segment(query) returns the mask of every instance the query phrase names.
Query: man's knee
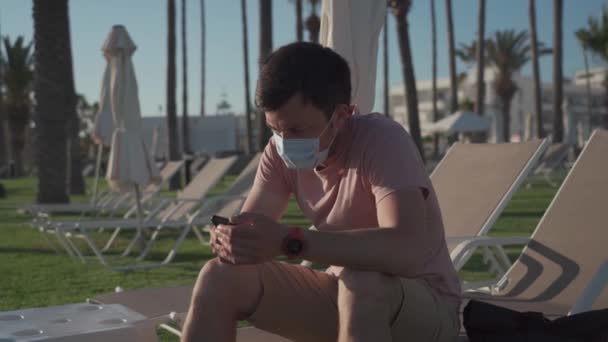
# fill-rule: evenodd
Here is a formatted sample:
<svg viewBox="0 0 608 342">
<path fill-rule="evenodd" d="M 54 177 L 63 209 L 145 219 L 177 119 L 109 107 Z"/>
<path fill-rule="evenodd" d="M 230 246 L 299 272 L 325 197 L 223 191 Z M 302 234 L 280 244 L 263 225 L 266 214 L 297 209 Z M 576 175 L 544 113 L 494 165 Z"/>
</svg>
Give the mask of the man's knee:
<svg viewBox="0 0 608 342">
<path fill-rule="evenodd" d="M 339 280 L 339 296 L 342 300 L 346 300 L 347 304 L 354 305 L 359 304 L 363 307 L 372 307 L 383 306 L 389 308 L 395 306 L 395 301 L 399 302 L 402 296 L 400 282 L 397 277 L 390 276 L 377 272 L 362 271 L 345 268 L 340 275 Z"/>
<path fill-rule="evenodd" d="M 250 283 L 252 279 L 257 279 L 257 272 L 254 265 L 234 265 L 225 263 L 216 258 L 206 262 L 199 273 L 194 289 L 193 296 L 199 296 L 207 294 L 212 295 L 217 297 L 238 295 L 243 292 L 244 284 L 248 285 L 255 288 L 255 282 Z"/>
<path fill-rule="evenodd" d="M 225 305 L 229 303 L 235 303 L 239 310 L 243 304 L 248 309 L 248 303 L 256 302 L 261 293 L 261 284 L 257 270 L 256 265 L 235 265 L 222 262 L 217 257 L 206 262 L 200 272 L 192 294 L 193 301 L 193 305 L 201 304 L 202 301 L 209 300 L 219 301 Z"/>
</svg>

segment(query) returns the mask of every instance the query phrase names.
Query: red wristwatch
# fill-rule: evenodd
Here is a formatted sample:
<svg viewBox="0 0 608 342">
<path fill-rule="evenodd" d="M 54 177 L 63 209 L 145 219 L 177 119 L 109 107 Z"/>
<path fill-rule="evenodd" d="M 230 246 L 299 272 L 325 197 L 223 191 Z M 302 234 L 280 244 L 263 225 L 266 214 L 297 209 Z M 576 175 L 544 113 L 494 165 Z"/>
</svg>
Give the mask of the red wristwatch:
<svg viewBox="0 0 608 342">
<path fill-rule="evenodd" d="M 290 231 L 283 241 L 282 248 L 283 254 L 287 256 L 289 260 L 290 259 L 294 259 L 300 256 L 305 247 L 304 237 L 302 233 L 301 228 L 297 227 L 292 227 Z"/>
</svg>

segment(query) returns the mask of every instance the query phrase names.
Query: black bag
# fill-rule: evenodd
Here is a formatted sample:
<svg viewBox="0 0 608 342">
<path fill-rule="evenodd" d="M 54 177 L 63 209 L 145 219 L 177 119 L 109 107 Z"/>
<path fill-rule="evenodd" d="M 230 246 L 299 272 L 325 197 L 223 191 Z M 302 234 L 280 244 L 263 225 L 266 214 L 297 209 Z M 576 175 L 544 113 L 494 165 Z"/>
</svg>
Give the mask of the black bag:
<svg viewBox="0 0 608 342">
<path fill-rule="evenodd" d="M 545 317 L 539 312 L 520 312 L 476 300 L 471 300 L 464 309 L 463 316 L 463 324 L 466 330 L 470 342 L 598 342 L 608 342 L 608 309 L 591 311 L 550 320 Z"/>
</svg>

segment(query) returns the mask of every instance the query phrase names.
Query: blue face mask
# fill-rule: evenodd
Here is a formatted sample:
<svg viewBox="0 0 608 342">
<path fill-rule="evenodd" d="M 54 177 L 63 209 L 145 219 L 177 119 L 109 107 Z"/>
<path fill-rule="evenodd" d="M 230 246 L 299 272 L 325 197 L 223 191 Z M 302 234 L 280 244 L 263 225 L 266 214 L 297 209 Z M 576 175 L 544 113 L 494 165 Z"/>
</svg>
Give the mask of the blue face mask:
<svg viewBox="0 0 608 342">
<path fill-rule="evenodd" d="M 277 152 L 283 160 L 288 168 L 293 169 L 306 169 L 311 170 L 323 163 L 327 159 L 332 141 L 328 147 L 322 151 L 319 150 L 320 146 L 320 138 L 327 129 L 334 117 L 333 114 L 330 121 L 318 138 L 296 138 L 284 139 L 276 133 L 273 133 L 273 139 L 274 139 Z"/>
</svg>

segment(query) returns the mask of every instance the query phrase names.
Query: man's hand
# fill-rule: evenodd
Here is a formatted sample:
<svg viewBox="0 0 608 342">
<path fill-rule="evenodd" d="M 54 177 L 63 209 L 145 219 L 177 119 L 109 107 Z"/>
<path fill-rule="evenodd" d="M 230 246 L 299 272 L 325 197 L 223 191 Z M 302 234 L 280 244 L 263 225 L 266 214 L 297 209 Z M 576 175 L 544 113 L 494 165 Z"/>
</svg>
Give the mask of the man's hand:
<svg viewBox="0 0 608 342">
<path fill-rule="evenodd" d="M 244 213 L 231 218 L 232 225 L 220 225 L 211 231 L 211 246 L 213 251 L 224 262 L 235 264 L 254 264 L 269 261 L 282 254 L 281 248 L 283 240 L 289 231 L 287 227 L 272 220 L 262 215 L 250 213 Z"/>
</svg>

